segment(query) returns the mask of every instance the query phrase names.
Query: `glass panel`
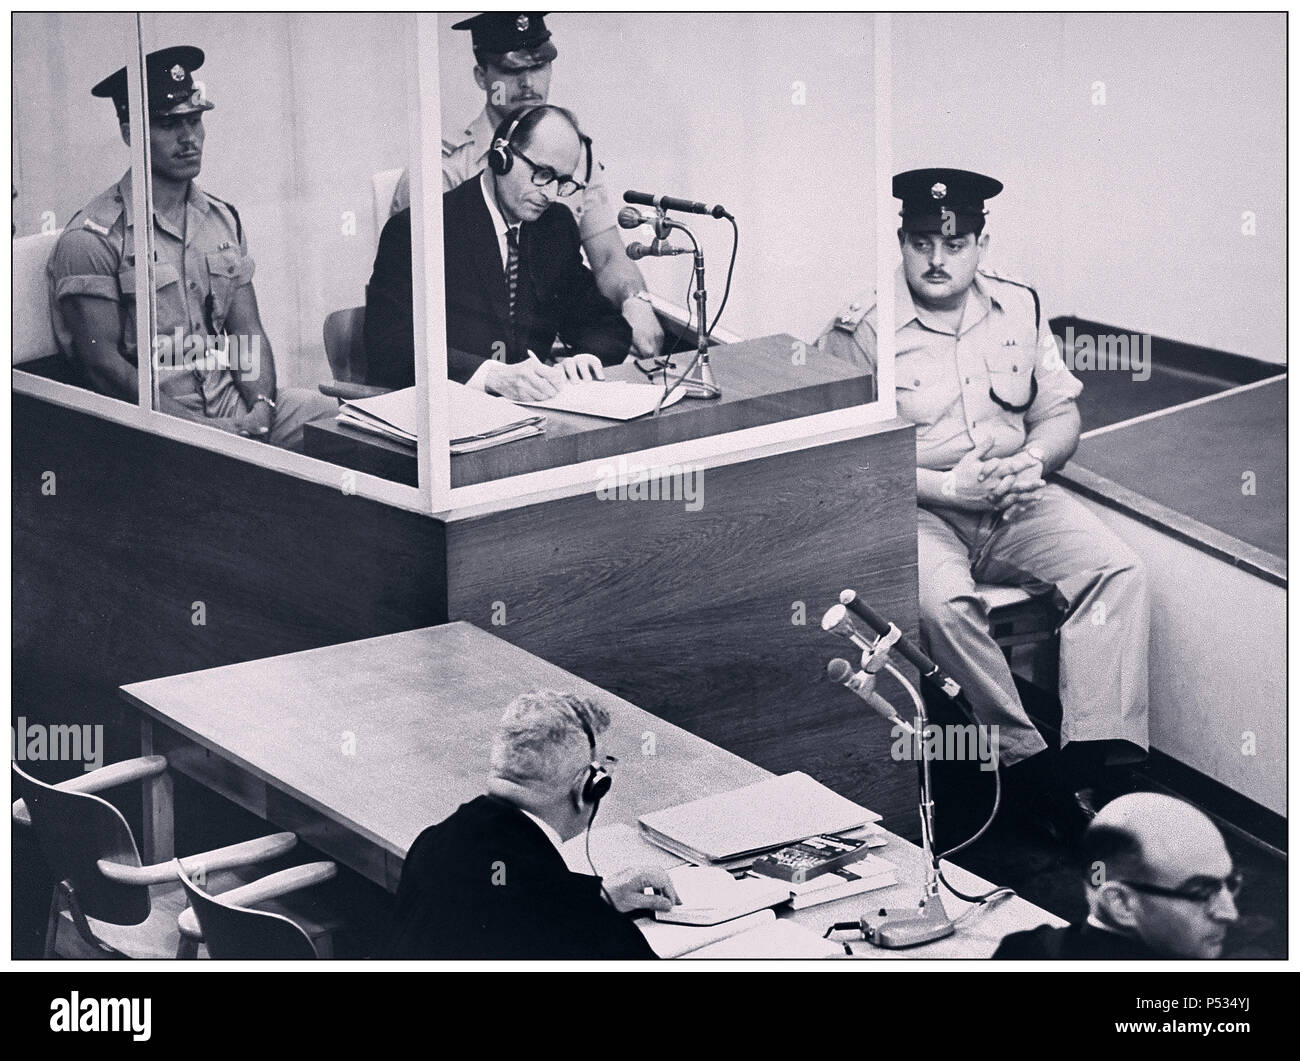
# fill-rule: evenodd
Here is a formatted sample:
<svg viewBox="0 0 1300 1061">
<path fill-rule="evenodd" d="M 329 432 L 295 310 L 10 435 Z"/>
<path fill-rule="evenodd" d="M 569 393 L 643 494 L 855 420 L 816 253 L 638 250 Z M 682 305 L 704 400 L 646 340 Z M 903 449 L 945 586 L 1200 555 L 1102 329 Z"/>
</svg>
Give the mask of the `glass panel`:
<svg viewBox="0 0 1300 1061">
<path fill-rule="evenodd" d="M 398 14 L 150 14 L 142 17 L 149 80 L 158 324 L 154 350 L 158 374 L 156 407 L 159 411 L 416 486 L 419 424 L 413 388 L 388 424 L 369 422 L 376 435 L 339 424 L 339 398 L 362 398 L 393 386 L 414 387 L 415 377 L 378 379 L 367 374 L 362 340 L 364 300 L 378 234 L 397 177 L 406 166 L 410 137 L 408 98 L 414 79 L 413 16 Z M 352 460 L 355 437 L 368 438 L 364 460 Z"/>
<path fill-rule="evenodd" d="M 13 364 L 21 372 L 95 390 L 126 402 L 137 402 L 139 390 L 136 362 L 123 338 L 119 307 L 133 301 L 133 279 L 120 271 L 129 239 L 114 192 L 131 168 L 127 134 L 110 100 L 92 98 L 91 89 L 136 55 L 135 18 L 126 14 L 17 13 L 13 21 L 12 225 L 13 247 Z"/>
<path fill-rule="evenodd" d="M 542 433 L 487 447 L 475 439 L 450 459 L 453 488 L 694 439 L 703 447 L 720 434 L 868 404 L 876 393 L 865 366 L 824 352 L 815 343 L 850 306 L 869 307 L 873 274 L 873 35 L 870 15 L 558 14 L 545 17 L 496 14 L 466 30 L 459 15 L 436 16 L 445 197 L 426 179 L 425 208 L 443 213 L 449 433 L 469 439 L 494 427 L 492 410 L 475 411 L 490 392 L 502 397 L 495 413 L 507 422 L 543 416 Z M 595 372 L 652 395 L 635 423 L 505 403 L 541 397 Z M 656 240 L 654 205 L 642 202 L 618 221 L 628 189 L 719 205 L 734 218 L 740 237 L 734 273 L 729 269 L 736 230 L 725 216 L 670 209 Z M 507 131 L 516 112 L 545 102 L 570 109 L 526 118 L 510 133 L 509 168 L 485 172 L 495 131 Z M 629 355 L 670 355 L 673 379 L 694 367 L 700 382 L 675 387 L 659 418 L 649 414 L 665 387 L 651 360 L 637 364 Z M 672 59 L 628 67 L 629 41 L 663 41 Z M 696 360 L 700 301 L 698 245 L 706 293 L 708 375 Z M 394 256 L 375 267 L 399 294 L 409 290 L 409 265 Z M 430 337 L 430 374 L 444 371 L 441 345 Z M 555 175 L 585 185 L 572 196 L 560 196 Z M 411 312 L 393 299 L 388 310 L 401 321 Z M 508 229 L 517 223 L 519 248 L 512 256 Z"/>
</svg>

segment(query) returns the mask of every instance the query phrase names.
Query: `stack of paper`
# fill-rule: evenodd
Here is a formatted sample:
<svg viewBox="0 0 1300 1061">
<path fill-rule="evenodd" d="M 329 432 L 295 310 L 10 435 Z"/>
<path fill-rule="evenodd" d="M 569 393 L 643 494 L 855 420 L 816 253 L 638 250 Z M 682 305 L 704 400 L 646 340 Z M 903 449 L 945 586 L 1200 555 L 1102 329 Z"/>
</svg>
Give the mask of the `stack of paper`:
<svg viewBox="0 0 1300 1061">
<path fill-rule="evenodd" d="M 708 865 L 736 861 L 822 833 L 842 833 L 879 820 L 881 816 L 840 796 L 802 772 L 793 772 L 742 788 L 648 814 L 638 820 L 644 835 L 654 843 L 696 864 Z"/>
<path fill-rule="evenodd" d="M 542 434 L 545 424 L 545 416 L 530 414 L 511 402 L 453 381 L 449 381 L 448 407 L 450 428 L 450 446 L 452 454 L 467 453 Z"/>
<path fill-rule="evenodd" d="M 523 410 L 511 402 L 449 380 L 448 417 L 451 453 L 456 454 L 479 450 L 543 433 L 546 417 Z M 340 423 L 412 446 L 416 444 L 418 433 L 418 418 L 414 387 L 372 397 L 344 402 L 336 418 Z"/>
<path fill-rule="evenodd" d="M 791 894 L 789 882 L 753 876 L 736 879 L 726 869 L 692 866 L 684 866 L 667 871 L 681 902 L 668 910 L 655 912 L 655 920 L 692 925 L 713 925 L 788 901 Z"/>
<path fill-rule="evenodd" d="M 790 894 L 790 907 L 797 910 L 825 903 L 897 884 L 897 868 L 886 860 L 874 855 L 867 856 L 837 870 L 819 875 L 801 883 L 795 882 L 784 882 Z"/>
<path fill-rule="evenodd" d="M 338 422 L 383 437 L 412 446 L 416 445 L 418 425 L 416 410 L 415 391 L 413 387 L 368 398 L 345 401 L 336 417 Z"/>
</svg>

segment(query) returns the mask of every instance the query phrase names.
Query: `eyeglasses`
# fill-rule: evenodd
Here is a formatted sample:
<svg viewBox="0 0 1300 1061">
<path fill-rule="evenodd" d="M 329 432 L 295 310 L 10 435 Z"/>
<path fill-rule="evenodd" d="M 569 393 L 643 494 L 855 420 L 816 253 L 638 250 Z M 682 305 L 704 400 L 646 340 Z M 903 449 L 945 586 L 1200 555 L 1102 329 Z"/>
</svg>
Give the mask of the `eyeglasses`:
<svg viewBox="0 0 1300 1061">
<path fill-rule="evenodd" d="M 568 197 L 581 190 L 585 189 L 586 185 L 569 175 L 558 174 L 553 168 L 536 164 L 517 148 L 512 146 L 511 150 L 513 154 L 528 164 L 531 169 L 531 181 L 535 186 L 544 187 L 554 182 L 557 184 L 557 195 L 561 197 Z"/>
<path fill-rule="evenodd" d="M 1234 900 L 1239 894 L 1243 884 L 1243 873 L 1239 870 L 1235 870 L 1223 878 L 1201 876 L 1193 877 L 1176 889 L 1170 889 L 1142 882 L 1120 880 L 1112 882 L 1125 885 L 1140 893 L 1198 903 L 1207 904 L 1217 897 L 1221 891 L 1226 891 Z"/>
</svg>

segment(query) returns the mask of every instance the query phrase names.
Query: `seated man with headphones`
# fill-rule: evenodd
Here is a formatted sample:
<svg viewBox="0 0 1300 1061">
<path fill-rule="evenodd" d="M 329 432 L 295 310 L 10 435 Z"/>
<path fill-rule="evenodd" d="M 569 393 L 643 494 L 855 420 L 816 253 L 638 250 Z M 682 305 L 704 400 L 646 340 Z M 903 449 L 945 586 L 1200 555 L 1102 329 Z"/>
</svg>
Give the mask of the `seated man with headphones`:
<svg viewBox="0 0 1300 1061">
<path fill-rule="evenodd" d="M 581 257 L 581 240 L 573 214 L 557 201 L 580 191 L 587 144 L 573 116 L 563 108 L 545 105 L 525 109 L 505 119 L 495 132 L 486 169 L 478 179 L 467 181 L 443 196 L 444 264 L 449 379 L 515 400 L 538 400 L 551 397 L 565 380 L 603 378 L 603 366 L 619 364 L 630 355 L 632 330 L 618 309 L 603 296 Z M 394 215 L 384 227 L 367 296 L 364 334 L 370 383 L 409 387 L 415 380 L 409 209 Z M 571 353 L 549 362 L 557 335 Z"/>
<path fill-rule="evenodd" d="M 575 694 L 538 689 L 512 700 L 493 737 L 488 793 L 460 806 L 448 819 L 423 831 L 407 853 L 397 893 L 396 922 L 388 956 L 395 958 L 458 959 L 650 959 L 656 956 L 626 913 L 669 908 L 678 900 L 667 874 L 656 870 L 632 871 L 613 881 L 568 870 L 560 844 L 590 828 L 601 799 L 613 784 L 597 748 L 597 735 L 607 728 L 610 716 L 599 704 Z"/>
</svg>

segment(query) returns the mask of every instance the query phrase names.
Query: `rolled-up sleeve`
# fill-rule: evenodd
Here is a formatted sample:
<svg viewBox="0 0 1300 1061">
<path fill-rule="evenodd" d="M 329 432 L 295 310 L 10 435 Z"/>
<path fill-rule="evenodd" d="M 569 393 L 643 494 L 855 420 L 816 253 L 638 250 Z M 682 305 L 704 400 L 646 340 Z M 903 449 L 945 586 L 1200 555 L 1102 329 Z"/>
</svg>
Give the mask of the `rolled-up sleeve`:
<svg viewBox="0 0 1300 1061">
<path fill-rule="evenodd" d="M 108 299 L 116 302 L 121 299 L 118 278 L 118 257 L 103 238 L 84 229 L 74 229 L 66 232 L 60 237 L 51 256 L 48 268 L 53 282 L 53 296 L 58 301 L 70 296 L 81 295 Z"/>
</svg>

